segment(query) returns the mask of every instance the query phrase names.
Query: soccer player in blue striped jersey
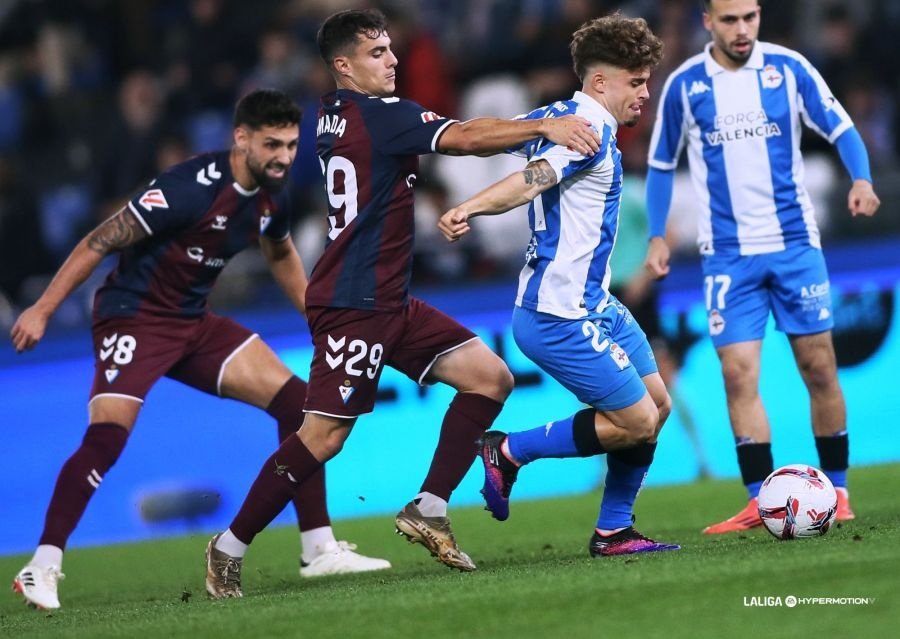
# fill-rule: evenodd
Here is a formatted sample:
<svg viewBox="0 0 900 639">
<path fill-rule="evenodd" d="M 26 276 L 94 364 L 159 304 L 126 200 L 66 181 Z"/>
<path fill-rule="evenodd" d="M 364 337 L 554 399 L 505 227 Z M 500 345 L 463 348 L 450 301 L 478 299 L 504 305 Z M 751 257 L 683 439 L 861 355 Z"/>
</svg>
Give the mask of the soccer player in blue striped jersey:
<svg viewBox="0 0 900 639">
<path fill-rule="evenodd" d="M 659 543 L 639 533 L 632 527 L 634 501 L 652 461 L 660 429 L 669 413 L 671 401 L 659 374 L 647 338 L 627 308 L 609 294 L 609 261 L 616 237 L 622 184 L 621 154 L 615 146 L 618 126 L 635 126 L 648 95 L 647 80 L 661 57 L 662 45 L 643 19 L 628 19 L 616 14 L 590 21 L 576 31 L 570 46 L 575 69 L 584 86 L 572 99 L 541 108 L 526 116 L 532 118 L 576 113 L 590 119 L 601 137 L 601 150 L 591 158 L 540 138 L 522 148 L 529 161 L 527 166 L 444 214 L 438 225 L 447 239 L 454 242 L 469 231 L 469 220 L 476 216 L 498 214 L 530 201 L 529 220 L 532 231 L 513 315 L 514 339 L 524 353 L 590 407 L 562 419 L 509 435 L 491 430 L 481 439 L 481 456 L 485 469 L 484 498 L 495 519 L 503 521 L 509 516 L 509 494 L 521 466 L 544 457 L 583 457 L 607 453 L 608 468 L 601 508 L 588 549 L 592 557 L 678 549 L 677 545 Z"/>
<path fill-rule="evenodd" d="M 712 534 L 744 530 L 761 525 L 756 498 L 762 482 L 773 469 L 770 427 L 758 390 L 761 344 L 770 310 L 778 330 L 787 334 L 800 372 L 810 394 L 812 423 L 820 464 L 838 489 L 838 520 L 853 519 L 847 492 L 848 444 L 845 403 L 838 379 L 831 333 L 833 325 L 829 281 L 811 201 L 803 185 L 804 168 L 800 150 L 801 121 L 835 145 L 853 182 L 847 199 L 851 215 L 873 216 L 880 204 L 872 186 L 867 152 L 859 133 L 818 72 L 802 55 L 786 48 L 757 40 L 761 10 L 756 0 L 705 0 L 704 24 L 713 38 L 703 52 L 689 59 L 671 74 L 664 85 L 650 147 L 646 193 L 651 235 L 646 265 L 658 278 L 668 274 L 670 252 L 664 240 L 675 168 L 681 151 L 686 145 L 691 176 L 698 196 L 699 233 L 710 334 L 719 355 L 739 465 L 750 501 L 738 514 L 703 531 Z"/>
</svg>

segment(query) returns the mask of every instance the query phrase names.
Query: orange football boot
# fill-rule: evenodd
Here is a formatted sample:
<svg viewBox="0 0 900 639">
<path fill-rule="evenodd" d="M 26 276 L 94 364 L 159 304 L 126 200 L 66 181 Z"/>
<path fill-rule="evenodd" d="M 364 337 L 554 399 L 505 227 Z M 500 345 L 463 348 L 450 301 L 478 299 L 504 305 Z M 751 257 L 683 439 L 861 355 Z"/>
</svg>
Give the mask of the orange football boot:
<svg viewBox="0 0 900 639">
<path fill-rule="evenodd" d="M 755 497 L 749 500 L 745 508 L 735 515 L 719 523 L 706 527 L 702 532 L 706 534 L 717 534 L 743 531 L 758 527 L 762 525 L 762 521 L 758 511 L 758 499 Z"/>
<path fill-rule="evenodd" d="M 837 509 L 835 519 L 838 521 L 845 521 L 855 519 L 855 515 L 850 506 L 848 492 L 846 488 L 837 487 L 835 489 L 837 496 Z"/>
</svg>

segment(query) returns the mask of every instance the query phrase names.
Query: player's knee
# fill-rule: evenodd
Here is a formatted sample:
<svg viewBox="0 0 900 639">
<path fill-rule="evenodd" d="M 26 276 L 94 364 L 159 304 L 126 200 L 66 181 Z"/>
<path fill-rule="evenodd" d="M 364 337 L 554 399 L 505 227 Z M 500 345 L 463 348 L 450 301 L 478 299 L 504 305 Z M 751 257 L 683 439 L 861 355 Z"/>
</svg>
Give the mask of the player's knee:
<svg viewBox="0 0 900 639">
<path fill-rule="evenodd" d="M 505 362 L 499 357 L 495 357 L 487 363 L 486 363 L 481 376 L 481 387 L 477 391 L 502 403 L 509 396 L 513 389 L 514 385 L 514 380 L 513 376 Z"/>
<path fill-rule="evenodd" d="M 655 441 L 660 421 L 660 412 L 656 405 L 652 403 L 648 403 L 642 411 L 637 415 L 629 426 L 628 431 L 628 447 Z"/>
<path fill-rule="evenodd" d="M 755 391 L 756 383 L 752 368 L 743 362 L 723 362 L 722 367 L 722 374 L 724 383 L 726 390 L 729 395 L 742 394 Z"/>
</svg>

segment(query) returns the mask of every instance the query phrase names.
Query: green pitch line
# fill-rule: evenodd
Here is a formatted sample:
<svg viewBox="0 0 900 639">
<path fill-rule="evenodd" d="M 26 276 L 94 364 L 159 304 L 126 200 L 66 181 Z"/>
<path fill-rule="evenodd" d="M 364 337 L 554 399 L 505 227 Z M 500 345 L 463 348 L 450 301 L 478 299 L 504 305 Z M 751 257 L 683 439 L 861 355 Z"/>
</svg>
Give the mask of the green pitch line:
<svg viewBox="0 0 900 639">
<path fill-rule="evenodd" d="M 287 526 L 262 533 L 244 563 L 244 600 L 208 602 L 204 590 L 204 551 L 208 532 L 165 541 L 73 550 L 66 557 L 60 592 L 63 609 L 50 614 L 29 610 L 12 592 L 0 597 L 0 637 L 89 638 L 119 637 L 216 639 L 269 637 L 430 639 L 472 637 L 503 638 L 692 637 L 729 638 L 781 636 L 893 637 L 900 617 L 900 497 L 900 464 L 854 469 L 851 473 L 852 504 L 858 519 L 835 527 L 822 539 L 779 542 L 763 531 L 712 537 L 699 534 L 701 527 L 734 513 L 744 496 L 735 481 L 646 489 L 638 499 L 637 526 L 648 535 L 684 546 L 682 551 L 590 560 L 586 551 L 600 494 L 513 504 L 510 520 L 499 524 L 478 508 L 451 512 L 457 539 L 480 567 L 474 574 L 452 572 L 394 534 L 391 516 L 336 523 L 338 537 L 356 542 L 364 554 L 388 558 L 395 568 L 387 572 L 306 580 L 297 575 L 298 544 L 296 532 Z M 0 557 L 0 575 L 10 580 L 28 557 Z"/>
</svg>

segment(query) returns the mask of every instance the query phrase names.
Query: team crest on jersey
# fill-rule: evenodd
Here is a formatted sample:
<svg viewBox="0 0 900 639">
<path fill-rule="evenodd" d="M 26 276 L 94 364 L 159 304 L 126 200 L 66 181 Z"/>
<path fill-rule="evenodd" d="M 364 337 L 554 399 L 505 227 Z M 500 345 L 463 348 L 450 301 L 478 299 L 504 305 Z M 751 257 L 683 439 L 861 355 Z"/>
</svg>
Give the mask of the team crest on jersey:
<svg viewBox="0 0 900 639">
<path fill-rule="evenodd" d="M 262 214 L 259 221 L 260 233 L 263 234 L 271 222 L 272 218 L 269 210 L 265 209 Z"/>
<path fill-rule="evenodd" d="M 616 343 L 612 343 L 610 346 L 609 353 L 611 358 L 621 371 L 623 370 L 629 365 L 630 361 L 626 352 Z"/>
<path fill-rule="evenodd" d="M 168 209 L 169 205 L 161 189 L 152 189 L 144 193 L 139 200 L 139 204 L 147 211 L 150 211 L 154 208 Z"/>
<path fill-rule="evenodd" d="M 765 66 L 761 72 L 762 86 L 765 88 L 773 89 L 778 87 L 782 84 L 784 77 L 776 68 L 774 65 L 769 64 Z"/>
<path fill-rule="evenodd" d="M 425 123 L 431 122 L 439 120 L 443 118 L 435 113 L 430 111 L 419 114 L 424 124 Z"/>
<path fill-rule="evenodd" d="M 107 382 L 111 384 L 118 376 L 120 372 L 115 366 L 104 371 Z"/>
<path fill-rule="evenodd" d="M 344 404 L 347 404 L 355 389 L 349 385 L 349 379 L 343 385 L 338 387 L 338 389 Z"/>
<path fill-rule="evenodd" d="M 709 332 L 711 336 L 718 336 L 724 331 L 726 323 L 724 318 L 717 309 L 714 309 L 709 312 L 708 322 L 709 320 Z"/>
</svg>

